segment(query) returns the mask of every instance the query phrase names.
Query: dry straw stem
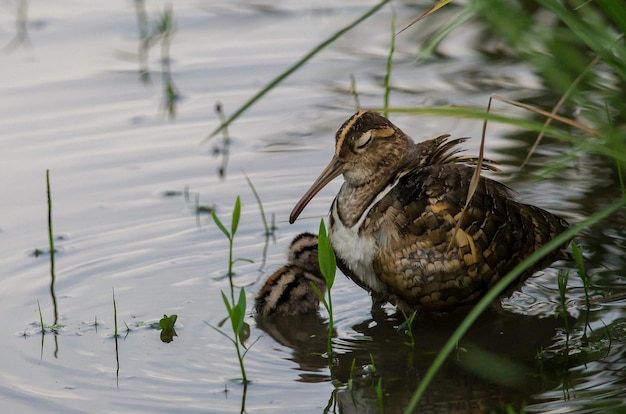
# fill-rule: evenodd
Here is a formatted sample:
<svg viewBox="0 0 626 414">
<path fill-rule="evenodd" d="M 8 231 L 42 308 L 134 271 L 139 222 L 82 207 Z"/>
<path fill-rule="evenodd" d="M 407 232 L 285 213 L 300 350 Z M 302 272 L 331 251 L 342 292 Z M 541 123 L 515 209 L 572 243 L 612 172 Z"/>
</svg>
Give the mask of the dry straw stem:
<svg viewBox="0 0 626 414">
<path fill-rule="evenodd" d="M 547 128 L 550 124 L 553 118 L 577 86 L 584 77 L 586 75 L 590 72 L 592 68 L 600 62 L 600 56 L 596 54 L 596 56 L 575 79 L 562 96 L 554 107 L 544 124 L 544 128 Z M 527 156 L 520 166 L 520 170 L 529 162 L 530 158 L 534 153 L 545 133 L 543 129 L 539 134 L 528 153 Z M 616 40 L 620 40 L 624 37 L 621 33 Z"/>
<path fill-rule="evenodd" d="M 471 179 L 466 198 L 466 201 L 456 225 L 451 239 L 447 248 L 447 253 L 449 253 L 456 239 L 456 234 L 463 219 L 463 217 L 479 183 L 481 170 L 484 157 L 484 146 L 487 123 L 487 119 L 484 119 L 483 124 L 479 154 L 474 172 Z M 487 109 L 487 113 L 490 112 L 492 99 L 490 97 Z"/>
<path fill-rule="evenodd" d="M 490 99 L 495 99 L 509 104 L 514 106 L 519 107 L 543 116 L 547 117 L 547 118 L 556 120 L 586 132 L 591 135 L 599 135 L 598 131 L 579 122 L 574 121 L 568 118 L 542 110 L 531 105 L 526 104 L 506 98 L 496 94 L 492 94 Z"/>
<path fill-rule="evenodd" d="M 555 114 L 566 97 L 561 99 L 551 114 L 533 106 L 529 105 L 500 96 L 494 93 L 489 99 L 487 110 L 488 115 L 491 109 L 492 100 L 495 99 L 530 111 L 547 117 L 548 118 L 535 144 L 527 156 L 526 160 L 523 165 L 525 164 L 536 147 L 545 130 L 549 125 L 549 121 L 554 119 L 579 129 L 592 135 L 598 135 L 597 131 L 588 127 L 583 124 Z M 465 204 L 461 212 L 460 218 L 458 220 L 451 239 L 448 246 L 447 251 L 449 254 L 456 238 L 456 233 L 459 228 L 466 210 L 474 194 L 480 179 L 480 174 L 484 157 L 484 147 L 486 131 L 488 119 L 484 118 L 483 124 L 479 154 L 475 171 L 470 182 Z"/>
<path fill-rule="evenodd" d="M 563 95 L 559 100 L 552 110 L 549 117 L 546 120 L 544 124 L 544 128 L 547 128 L 550 124 L 553 118 L 559 110 L 582 79 L 600 60 L 599 56 L 596 56 L 593 60 L 573 82 Z M 528 163 L 531 157 L 534 153 L 545 133 L 545 130 L 542 130 L 537 137 L 535 141 L 529 151 L 526 157 L 520 166 L 520 170 Z"/>
<path fill-rule="evenodd" d="M 398 35 L 400 34 L 424 18 L 428 16 L 447 4 L 451 2 L 451 0 L 438 0 L 435 4 L 421 15 L 406 26 L 395 35 Z"/>
</svg>

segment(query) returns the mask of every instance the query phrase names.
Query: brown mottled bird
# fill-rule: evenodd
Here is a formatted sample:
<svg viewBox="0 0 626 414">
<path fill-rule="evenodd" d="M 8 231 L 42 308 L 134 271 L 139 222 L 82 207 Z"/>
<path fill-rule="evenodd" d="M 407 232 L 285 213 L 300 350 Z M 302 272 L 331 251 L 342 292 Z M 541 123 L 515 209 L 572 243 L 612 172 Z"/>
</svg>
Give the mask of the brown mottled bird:
<svg viewBox="0 0 626 414">
<path fill-rule="evenodd" d="M 290 246 L 288 253 L 288 264 L 282 267 L 270 276 L 255 298 L 255 309 L 258 316 L 265 317 L 308 314 L 317 312 L 320 300 L 310 282 L 313 282 L 323 295 L 326 290 L 325 280 L 320 270 L 318 260 L 318 237 L 310 233 L 302 233 L 295 237 Z"/>
<path fill-rule="evenodd" d="M 424 311 L 450 311 L 462 305 L 474 304 L 500 279 L 528 256 L 569 227 L 566 221 L 538 207 L 517 202 L 510 189 L 501 183 L 481 176 L 474 194 L 465 212 L 463 210 L 477 158 L 459 155 L 459 145 L 468 138 L 450 139 L 447 134 L 416 144 L 401 130 L 380 114 L 369 111 L 359 111 L 346 121 L 336 134 L 336 148 L 334 157 L 294 208 L 290 217 L 290 224 L 294 222 L 308 203 L 323 187 L 340 174 L 344 175 L 344 182 L 332 205 L 330 213 L 330 238 L 340 269 L 360 286 L 370 292 L 375 306 L 388 301 L 402 309 Z M 521 276 L 518 283 L 558 258 L 560 252 L 551 255 Z M 459 231 L 453 232 L 460 219 Z"/>
</svg>

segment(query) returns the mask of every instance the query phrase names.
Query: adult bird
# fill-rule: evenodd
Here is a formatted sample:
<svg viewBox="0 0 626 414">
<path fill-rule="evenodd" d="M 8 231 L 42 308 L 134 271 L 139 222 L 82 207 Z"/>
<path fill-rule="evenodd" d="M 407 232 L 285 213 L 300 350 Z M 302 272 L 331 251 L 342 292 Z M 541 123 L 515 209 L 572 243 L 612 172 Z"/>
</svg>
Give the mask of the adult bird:
<svg viewBox="0 0 626 414">
<path fill-rule="evenodd" d="M 376 112 L 361 110 L 348 119 L 336 133 L 335 154 L 330 162 L 293 209 L 289 221 L 293 223 L 313 197 L 332 180 L 343 173 L 344 181 L 330 208 L 330 238 L 340 269 L 360 286 L 372 294 L 373 308 L 387 301 L 401 309 L 422 311 L 450 311 L 460 306 L 474 304 L 497 282 L 525 258 L 569 227 L 565 220 L 538 207 L 518 202 L 509 187 L 481 175 L 469 205 L 464 209 L 471 180 L 477 165 L 477 157 L 461 156 L 459 145 L 468 138 L 451 139 L 449 135 L 442 135 L 416 144 L 401 130 L 386 118 Z M 521 282 L 536 271 L 564 255 L 562 251 L 553 253 L 524 273 L 516 282 Z"/>
</svg>

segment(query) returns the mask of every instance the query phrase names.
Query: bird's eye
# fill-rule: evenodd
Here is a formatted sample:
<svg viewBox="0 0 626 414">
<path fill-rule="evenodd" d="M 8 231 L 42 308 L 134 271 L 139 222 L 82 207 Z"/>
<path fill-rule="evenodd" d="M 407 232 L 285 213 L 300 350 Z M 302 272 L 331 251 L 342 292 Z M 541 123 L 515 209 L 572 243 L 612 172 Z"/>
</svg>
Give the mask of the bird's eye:
<svg viewBox="0 0 626 414">
<path fill-rule="evenodd" d="M 364 133 L 356 140 L 355 145 L 355 150 L 361 150 L 365 148 L 371 141 L 372 140 L 372 136 L 371 131 L 368 131 Z"/>
</svg>

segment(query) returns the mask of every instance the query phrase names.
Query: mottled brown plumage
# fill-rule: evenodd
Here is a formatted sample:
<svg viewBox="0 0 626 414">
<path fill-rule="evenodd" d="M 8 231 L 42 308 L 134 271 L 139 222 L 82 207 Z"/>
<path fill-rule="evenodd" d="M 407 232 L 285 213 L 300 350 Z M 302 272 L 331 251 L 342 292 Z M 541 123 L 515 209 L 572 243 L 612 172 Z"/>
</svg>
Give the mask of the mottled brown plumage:
<svg viewBox="0 0 626 414">
<path fill-rule="evenodd" d="M 317 312 L 319 305 L 319 298 L 311 285 L 312 281 L 321 293 L 325 293 L 326 287 L 325 280 L 319 268 L 317 249 L 318 238 L 310 233 L 302 233 L 295 237 L 289 248 L 288 255 L 288 264 L 280 268 L 270 276 L 255 298 L 255 309 L 258 316 L 265 317 L 296 315 L 313 313 Z"/>
<path fill-rule="evenodd" d="M 515 201 L 511 189 L 496 181 L 482 177 L 466 211 L 462 214 L 472 176 L 476 167 L 476 158 L 459 155 L 459 146 L 466 138 L 452 139 L 445 135 L 416 144 L 403 132 L 384 117 L 374 112 L 358 111 L 337 131 L 335 155 L 327 167 L 295 207 L 290 217 L 292 223 L 317 192 L 338 175 L 343 174 L 345 181 L 331 207 L 330 227 L 331 239 L 341 270 L 359 285 L 371 292 L 375 303 L 389 301 L 402 308 L 424 311 L 448 311 L 462 305 L 473 304 L 502 277 L 526 257 L 567 228 L 564 220 L 540 208 Z M 559 253 L 555 253 L 520 277 L 519 282 L 556 259 Z M 458 220 L 462 220 L 458 232 L 453 232 Z"/>
</svg>

